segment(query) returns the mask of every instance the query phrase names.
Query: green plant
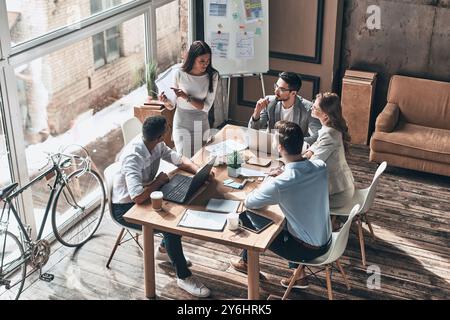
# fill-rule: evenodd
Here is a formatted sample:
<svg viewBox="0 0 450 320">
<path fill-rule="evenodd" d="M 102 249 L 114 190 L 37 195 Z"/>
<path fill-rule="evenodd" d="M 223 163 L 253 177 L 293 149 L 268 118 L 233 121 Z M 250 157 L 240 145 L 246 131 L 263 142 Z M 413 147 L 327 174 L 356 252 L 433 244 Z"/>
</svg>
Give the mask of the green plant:
<svg viewBox="0 0 450 320">
<path fill-rule="evenodd" d="M 227 157 L 227 166 L 232 168 L 236 169 L 240 168 L 242 163 L 243 163 L 243 160 L 240 153 L 237 151 L 233 151 L 233 153 L 229 154 Z"/>
<path fill-rule="evenodd" d="M 148 96 L 152 97 L 152 99 L 157 99 L 158 97 L 157 87 L 155 82 L 157 75 L 157 63 L 153 61 L 151 61 L 147 64 L 146 75 L 146 84 Z"/>
</svg>

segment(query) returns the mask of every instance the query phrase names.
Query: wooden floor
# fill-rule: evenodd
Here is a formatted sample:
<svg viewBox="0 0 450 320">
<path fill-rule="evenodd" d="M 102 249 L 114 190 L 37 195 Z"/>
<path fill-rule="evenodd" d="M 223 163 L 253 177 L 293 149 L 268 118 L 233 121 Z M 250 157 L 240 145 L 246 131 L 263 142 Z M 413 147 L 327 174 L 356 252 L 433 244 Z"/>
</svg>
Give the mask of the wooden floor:
<svg viewBox="0 0 450 320">
<path fill-rule="evenodd" d="M 359 245 L 355 234 L 351 234 L 346 251 L 341 261 L 353 288 L 348 292 L 340 275 L 334 272 L 332 279 L 335 299 L 450 299 L 450 178 L 388 167 L 387 171 L 382 175 L 375 201 L 370 214 L 377 240 L 371 243 L 367 229 L 365 233 L 368 265 L 378 267 L 381 273 L 380 289 L 369 289 L 367 283 L 370 275 L 361 263 Z M 144 299 L 143 263 L 142 256 L 135 244 L 129 242 L 118 249 L 109 269 L 104 266 L 119 230 L 107 213 L 96 237 L 79 250 L 57 246 L 44 270 L 55 275 L 55 279 L 49 283 L 37 280 L 35 275 L 28 279 L 21 299 Z M 247 282 L 246 277 L 234 271 L 229 264 L 229 259 L 239 255 L 239 250 L 197 240 L 185 238 L 183 244 L 186 255 L 190 257 L 193 263 L 191 270 L 212 289 L 211 299 L 241 299 L 247 297 Z M 261 270 L 267 277 L 267 281 L 261 282 L 261 298 L 266 299 L 269 294 L 282 295 L 283 289 L 279 283 L 281 278 L 291 275 L 286 262 L 268 251 L 261 258 Z M 192 297 L 177 287 L 174 269 L 167 263 L 159 263 L 156 268 L 157 275 L 156 282 L 158 299 L 192 299 Z M 353 147 L 349 162 L 358 188 L 368 187 L 378 165 L 368 162 L 368 147 Z M 290 299 L 327 299 L 326 288 L 320 281 L 312 279 L 308 290 L 293 290 Z M 324 283 L 324 275 L 320 274 L 319 279 Z"/>
</svg>

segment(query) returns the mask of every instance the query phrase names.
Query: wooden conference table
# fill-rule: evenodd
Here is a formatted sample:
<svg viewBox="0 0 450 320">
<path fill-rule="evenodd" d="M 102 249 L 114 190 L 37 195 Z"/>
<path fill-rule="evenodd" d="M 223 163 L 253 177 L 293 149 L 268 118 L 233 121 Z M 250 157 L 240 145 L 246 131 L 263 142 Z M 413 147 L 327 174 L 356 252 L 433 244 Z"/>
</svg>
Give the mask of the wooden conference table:
<svg viewBox="0 0 450 320">
<path fill-rule="evenodd" d="M 278 206 L 270 206 L 260 210 L 253 210 L 274 220 L 274 224 L 258 234 L 241 229 L 237 231 L 229 231 L 226 226 L 222 232 L 202 230 L 176 226 L 187 208 L 199 210 L 204 210 L 209 199 L 214 198 L 244 200 L 246 195 L 261 184 L 257 179 L 251 183 L 247 183 L 242 191 L 223 186 L 223 181 L 229 179 L 226 164 L 214 168 L 216 179 L 197 192 L 189 204 L 181 205 L 163 200 L 163 210 L 159 212 L 153 210 L 150 202 L 135 206 L 123 216 L 126 220 L 143 226 L 144 266 L 145 296 L 149 298 L 155 298 L 154 230 L 158 230 L 239 248 L 248 250 L 248 299 L 259 300 L 259 254 L 265 251 L 273 240 L 282 229 L 284 221 L 284 216 Z M 239 142 L 243 142 L 247 128 L 227 125 L 215 135 L 214 140 L 210 145 L 229 140 L 235 140 Z M 210 153 L 203 148 L 191 159 L 199 166 L 206 164 Z M 261 171 L 266 171 L 269 169 L 255 166 L 243 165 L 249 168 Z M 249 157 L 257 154 L 247 149 L 244 154 Z M 272 161 L 271 167 L 279 165 L 278 161 Z M 235 178 L 235 181 L 243 181 L 243 178 Z M 244 203 L 241 203 L 240 211 Z M 175 170 L 173 174 L 179 171 Z"/>
</svg>

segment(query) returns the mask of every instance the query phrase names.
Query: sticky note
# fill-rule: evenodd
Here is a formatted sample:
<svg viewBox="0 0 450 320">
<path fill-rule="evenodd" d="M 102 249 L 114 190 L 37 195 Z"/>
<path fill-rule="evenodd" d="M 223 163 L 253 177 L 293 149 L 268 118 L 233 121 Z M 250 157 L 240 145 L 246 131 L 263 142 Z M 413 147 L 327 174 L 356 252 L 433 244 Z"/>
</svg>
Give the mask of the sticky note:
<svg viewBox="0 0 450 320">
<path fill-rule="evenodd" d="M 261 27 L 260 29 L 259 27 L 255 29 L 255 35 L 261 35 L 262 34 Z"/>
</svg>

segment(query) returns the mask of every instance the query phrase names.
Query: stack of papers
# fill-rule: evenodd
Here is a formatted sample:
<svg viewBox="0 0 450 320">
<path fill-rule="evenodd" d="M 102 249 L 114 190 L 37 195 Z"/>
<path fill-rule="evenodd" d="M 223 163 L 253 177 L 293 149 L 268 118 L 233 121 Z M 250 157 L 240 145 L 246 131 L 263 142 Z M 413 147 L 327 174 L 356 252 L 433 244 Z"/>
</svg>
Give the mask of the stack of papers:
<svg viewBox="0 0 450 320">
<path fill-rule="evenodd" d="M 210 199 L 207 205 L 206 210 L 209 211 L 218 212 L 229 213 L 233 212 L 234 213 L 237 211 L 240 204 L 240 201 L 233 200 L 219 199 Z"/>
<path fill-rule="evenodd" d="M 226 223 L 227 218 L 227 214 L 213 212 L 199 211 L 187 209 L 178 224 L 178 226 L 191 228 L 208 230 L 217 231 L 222 231 Z"/>
</svg>

